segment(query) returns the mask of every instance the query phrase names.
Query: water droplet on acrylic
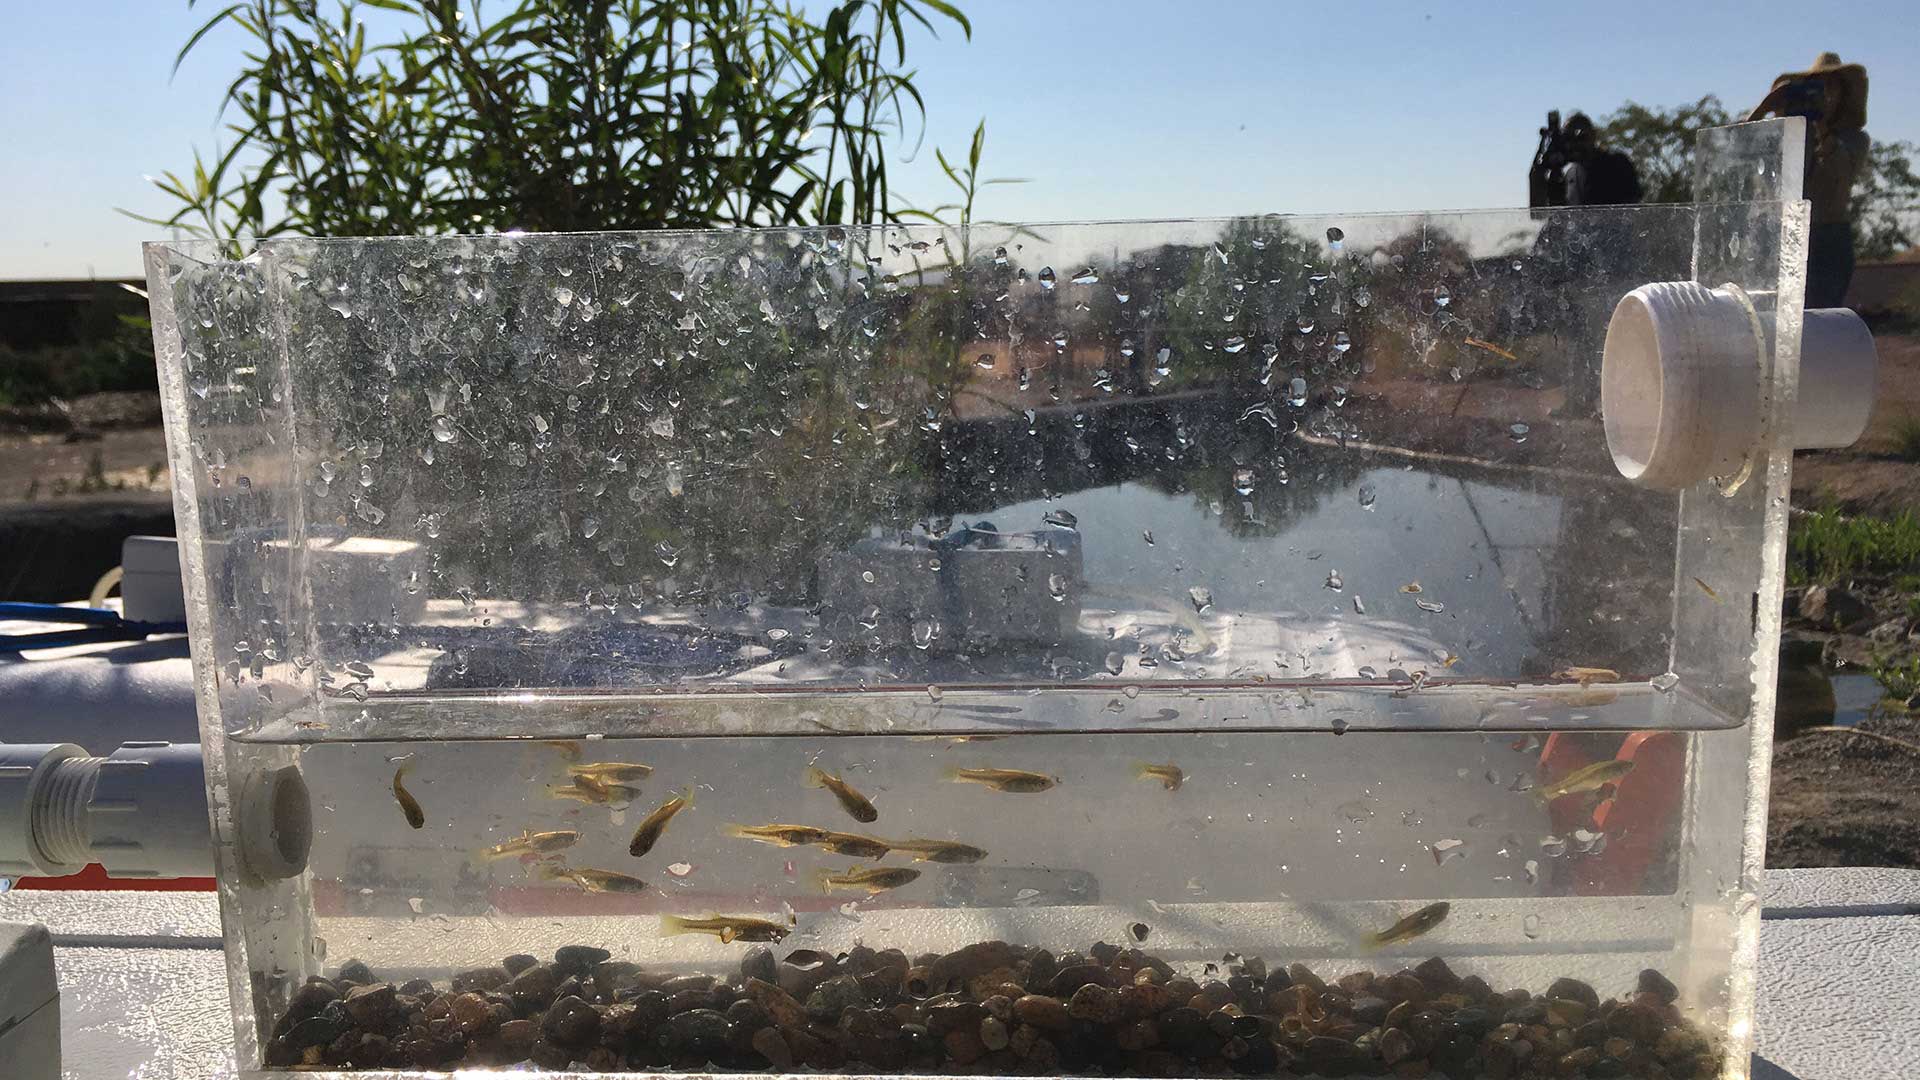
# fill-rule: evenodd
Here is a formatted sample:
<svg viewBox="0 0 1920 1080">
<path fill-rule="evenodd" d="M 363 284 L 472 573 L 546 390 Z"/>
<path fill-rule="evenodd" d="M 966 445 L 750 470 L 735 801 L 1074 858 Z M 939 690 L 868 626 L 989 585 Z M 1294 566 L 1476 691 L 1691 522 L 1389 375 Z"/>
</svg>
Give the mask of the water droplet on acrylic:
<svg viewBox="0 0 1920 1080">
<path fill-rule="evenodd" d="M 1509 438 L 1516 443 L 1525 443 L 1530 432 L 1530 426 L 1524 423 L 1515 423 L 1509 426 Z"/>
<path fill-rule="evenodd" d="M 1066 509 L 1054 509 L 1044 512 L 1043 519 L 1046 524 L 1059 528 L 1072 530 L 1077 528 L 1078 520 L 1076 515 Z"/>
<path fill-rule="evenodd" d="M 1068 580 L 1063 574 L 1053 573 L 1048 576 L 1048 586 L 1051 595 L 1056 602 L 1064 602 L 1068 589 Z"/>
<path fill-rule="evenodd" d="M 1359 486 L 1357 493 L 1357 501 L 1361 507 L 1371 510 L 1375 505 L 1377 497 L 1377 490 L 1374 484 L 1364 483 Z"/>
<path fill-rule="evenodd" d="M 1668 693 L 1675 689 L 1681 681 L 1679 676 L 1671 671 L 1652 677 L 1649 681 L 1649 685 L 1656 690 L 1663 693 Z"/>
<path fill-rule="evenodd" d="M 1444 612 L 1445 608 L 1443 603 L 1421 599 L 1416 599 L 1415 603 L 1417 607 L 1424 611 L 1436 614 Z"/>
<path fill-rule="evenodd" d="M 1437 306 L 1441 307 L 1445 307 L 1450 303 L 1451 297 L 1450 291 L 1445 284 L 1436 285 L 1433 291 L 1433 299 Z"/>
<path fill-rule="evenodd" d="M 1357 594 L 1352 597 L 1352 605 L 1356 614 L 1361 615 L 1366 615 L 1366 608 L 1361 597 Z"/>
<path fill-rule="evenodd" d="M 1340 330 L 1335 333 L 1332 344 L 1335 351 L 1343 354 L 1349 351 L 1351 347 L 1351 339 L 1349 333 L 1345 330 Z"/>
<path fill-rule="evenodd" d="M 1209 588 L 1201 586 L 1189 587 L 1188 593 L 1190 601 L 1197 613 L 1206 613 L 1213 605 L 1213 596 Z"/>
<path fill-rule="evenodd" d="M 912 631 L 912 637 L 915 647 L 923 651 L 929 649 L 933 641 L 937 638 L 939 631 L 938 623 L 932 620 L 922 619 L 914 623 Z"/>
<path fill-rule="evenodd" d="M 994 355 L 990 353 L 981 353 L 976 359 L 976 366 L 982 370 L 991 370 L 996 366 L 996 361 Z"/>
<path fill-rule="evenodd" d="M 993 262 L 996 267 L 1005 267 L 1009 262 L 1007 249 L 1003 246 L 994 248 Z"/>
<path fill-rule="evenodd" d="M 1465 841 L 1455 838 L 1445 838 L 1432 842 L 1429 847 L 1437 866 L 1443 866 L 1468 854 Z"/>
<path fill-rule="evenodd" d="M 1250 469 L 1236 469 L 1233 474 L 1233 484 L 1235 492 L 1244 496 L 1252 493 L 1255 487 L 1256 479 L 1254 471 Z"/>
<path fill-rule="evenodd" d="M 1373 810 L 1364 800 L 1353 800 L 1337 806 L 1336 812 L 1340 817 L 1354 824 L 1358 824 L 1371 819 L 1376 815 Z"/>
<path fill-rule="evenodd" d="M 680 497 L 684 491 L 684 477 L 678 465 L 669 465 L 665 472 L 665 485 L 669 496 Z"/>
<path fill-rule="evenodd" d="M 1566 839 L 1557 835 L 1549 834 L 1542 837 L 1539 844 L 1542 854 L 1549 858 L 1557 858 L 1565 854 L 1567 847 Z"/>
<path fill-rule="evenodd" d="M 1308 383 L 1303 377 L 1295 377 L 1290 380 L 1287 401 L 1288 405 L 1294 407 L 1302 407 L 1306 405 L 1308 398 Z"/>
<path fill-rule="evenodd" d="M 1523 933 L 1528 939 L 1536 939 L 1541 935 L 1542 919 L 1538 914 L 1530 913 L 1524 916 L 1522 925 Z"/>
<path fill-rule="evenodd" d="M 1227 338 L 1222 344 L 1223 351 L 1233 355 L 1243 351 L 1246 343 L 1244 337 L 1236 335 Z"/>
<path fill-rule="evenodd" d="M 1329 571 L 1324 584 L 1327 589 L 1338 592 L 1342 590 L 1344 586 L 1343 580 L 1338 570 L 1334 569 Z"/>
<path fill-rule="evenodd" d="M 675 434 L 675 424 L 672 416 L 663 414 L 652 420 L 649 424 L 649 429 L 656 437 L 669 438 Z"/>
<path fill-rule="evenodd" d="M 1050 265 L 1041 269 L 1037 276 L 1037 280 L 1042 290 L 1052 290 L 1056 283 L 1056 273 Z"/>
<path fill-rule="evenodd" d="M 1316 326 L 1315 320 L 1310 315 L 1300 315 L 1296 321 L 1296 329 L 1301 334 L 1308 334 L 1312 333 Z"/>
<path fill-rule="evenodd" d="M 1090 266 L 1081 271 L 1072 278 L 1071 282 L 1076 285 L 1090 285 L 1096 283 L 1100 280 L 1096 271 Z"/>
<path fill-rule="evenodd" d="M 431 422 L 431 432 L 434 439 L 442 443 L 453 443 L 458 436 L 457 429 L 449 417 L 441 415 L 433 418 Z"/>
<path fill-rule="evenodd" d="M 1125 657 L 1121 652 L 1113 651 L 1106 654 L 1104 661 L 1104 667 L 1110 674 L 1118 676 L 1123 672 L 1125 665 Z"/>
<path fill-rule="evenodd" d="M 582 538 L 590 539 L 598 533 L 601 524 L 599 520 L 592 516 L 585 516 L 582 521 Z"/>
<path fill-rule="evenodd" d="M 1335 225 L 1326 229 L 1326 237 L 1333 251 L 1338 252 L 1343 248 L 1344 231 Z"/>
<path fill-rule="evenodd" d="M 556 302 L 563 308 L 571 305 L 575 297 L 574 291 L 564 285 L 553 288 L 552 294 Z"/>
</svg>

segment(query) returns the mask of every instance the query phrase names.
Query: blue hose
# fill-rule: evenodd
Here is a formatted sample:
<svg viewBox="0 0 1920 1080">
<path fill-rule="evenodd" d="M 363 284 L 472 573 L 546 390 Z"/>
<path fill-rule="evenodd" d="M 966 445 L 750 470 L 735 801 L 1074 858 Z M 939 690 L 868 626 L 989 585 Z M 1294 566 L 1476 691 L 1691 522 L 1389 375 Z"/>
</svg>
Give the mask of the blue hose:
<svg viewBox="0 0 1920 1080">
<path fill-rule="evenodd" d="M 126 619 L 119 612 L 103 608 L 72 607 L 54 604 L 15 602 L 0 602 L 0 621 L 23 621 L 60 624 L 73 624 L 72 628 L 21 634 L 0 634 L 0 654 L 106 642 L 140 640 L 154 635 L 185 633 L 185 622 L 146 622 Z"/>
</svg>

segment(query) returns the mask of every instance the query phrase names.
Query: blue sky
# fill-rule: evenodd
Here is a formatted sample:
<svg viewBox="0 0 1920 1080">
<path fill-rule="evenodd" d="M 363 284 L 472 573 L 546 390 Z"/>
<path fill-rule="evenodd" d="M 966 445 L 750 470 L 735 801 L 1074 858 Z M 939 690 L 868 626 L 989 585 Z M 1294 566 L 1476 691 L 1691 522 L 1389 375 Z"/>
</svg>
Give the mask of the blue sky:
<svg viewBox="0 0 1920 1080">
<path fill-rule="evenodd" d="M 1750 106 L 1780 71 L 1804 67 L 1824 48 L 1868 65 L 1872 80 L 1868 131 L 1878 139 L 1920 140 L 1920 16 L 1910 0 L 1852 3 L 1807 25 L 1819 5 L 1779 2 L 1554 4 L 1205 2 L 961 0 L 976 25 L 970 44 L 955 33 L 911 47 L 931 114 L 919 159 L 895 166 L 901 194 L 931 205 L 947 195 L 932 168 L 933 145 L 962 151 L 977 119 L 988 118 L 986 174 L 1031 177 L 1029 184 L 988 189 L 978 214 L 1000 220 L 1059 220 L 1521 206 L 1526 170 L 1545 109 L 1607 111 L 1628 99 L 1668 105 L 1716 92 L 1730 105 Z M 169 208 L 142 175 L 190 167 L 193 146 L 210 151 L 220 137 L 215 108 L 245 42 L 232 31 L 209 37 L 171 80 L 173 54 L 214 3 L 189 11 L 184 0 L 88 0 L 57 5 L 6 0 L 8 33 L 0 51 L 0 208 L 0 278 L 135 275 L 139 243 L 160 231 L 114 212 L 116 206 L 154 214 Z"/>
</svg>

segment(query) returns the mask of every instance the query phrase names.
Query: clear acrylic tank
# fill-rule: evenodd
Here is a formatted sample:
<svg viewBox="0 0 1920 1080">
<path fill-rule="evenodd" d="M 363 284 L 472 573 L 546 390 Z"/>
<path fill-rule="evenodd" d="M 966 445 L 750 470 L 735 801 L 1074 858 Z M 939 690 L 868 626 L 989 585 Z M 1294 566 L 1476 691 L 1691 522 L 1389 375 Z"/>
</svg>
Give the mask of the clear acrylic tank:
<svg viewBox="0 0 1920 1080">
<path fill-rule="evenodd" d="M 484 1068 L 1098 1075 L 1745 1076 L 1788 455 L 1763 443 L 1740 471 L 1674 495 L 1627 485 L 1609 459 L 1600 417 L 1599 343 L 1614 301 L 1645 281 L 1732 283 L 1753 298 L 1767 358 L 1762 400 L 1792 403 L 1804 258 L 1796 123 L 1774 121 L 1705 134 L 1698 206 L 1084 224 L 176 243 L 148 248 L 242 1071 Z"/>
</svg>

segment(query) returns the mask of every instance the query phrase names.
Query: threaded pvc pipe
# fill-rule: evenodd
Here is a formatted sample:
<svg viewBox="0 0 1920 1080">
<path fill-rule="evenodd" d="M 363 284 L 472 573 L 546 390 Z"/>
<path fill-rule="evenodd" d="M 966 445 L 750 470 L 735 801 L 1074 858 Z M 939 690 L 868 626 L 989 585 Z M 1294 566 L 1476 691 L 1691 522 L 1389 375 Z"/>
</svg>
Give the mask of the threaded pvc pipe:
<svg viewBox="0 0 1920 1080">
<path fill-rule="evenodd" d="M 88 809 L 98 783 L 101 766 L 106 758 L 82 756 L 65 758 L 53 764 L 32 810 L 30 822 L 33 841 L 40 854 L 49 862 L 82 868 L 92 860 L 90 854 L 91 842 Z"/>
</svg>

